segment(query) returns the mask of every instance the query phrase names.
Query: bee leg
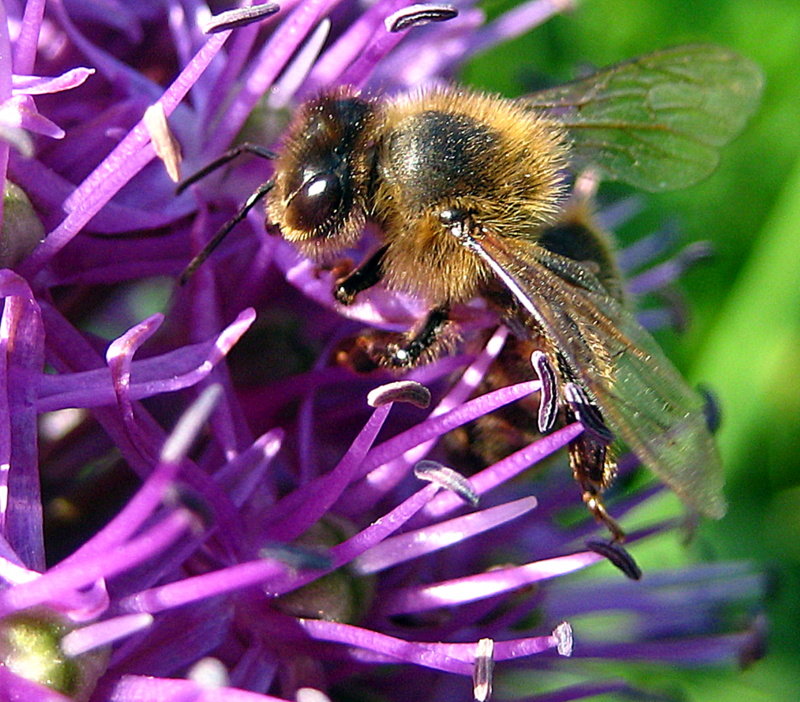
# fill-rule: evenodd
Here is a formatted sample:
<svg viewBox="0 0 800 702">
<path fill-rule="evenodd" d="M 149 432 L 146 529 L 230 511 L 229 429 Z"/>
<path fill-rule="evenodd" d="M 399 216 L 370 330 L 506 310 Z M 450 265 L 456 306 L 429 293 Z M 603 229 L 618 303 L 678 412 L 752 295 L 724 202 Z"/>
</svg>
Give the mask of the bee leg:
<svg viewBox="0 0 800 702">
<path fill-rule="evenodd" d="M 448 308 L 443 306 L 431 309 L 421 326 L 407 333 L 379 330 L 371 330 L 347 341 L 338 350 L 335 355 L 337 363 L 351 368 L 361 373 L 367 373 L 382 367 L 399 370 L 411 368 L 422 362 L 433 360 L 441 349 L 446 347 L 448 341 L 453 341 L 452 336 L 444 333 L 449 321 Z"/>
<path fill-rule="evenodd" d="M 569 443 L 568 450 L 570 463 L 574 477 L 582 491 L 582 498 L 588 509 L 597 522 L 603 524 L 611 533 L 613 542 L 622 543 L 625 539 L 625 533 L 621 526 L 609 514 L 602 500 L 602 492 L 613 480 L 616 464 L 609 452 L 609 445 L 605 438 L 599 437 L 589 429 Z M 572 410 L 568 409 L 565 414 L 569 422 L 575 418 Z"/>
<path fill-rule="evenodd" d="M 391 368 L 413 368 L 425 354 L 433 354 L 436 347 L 449 320 L 450 309 L 445 305 L 431 309 L 422 325 L 412 336 L 387 332 L 383 334 L 384 341 L 391 339 L 383 348 L 373 348 L 372 353 L 379 358 L 380 365 L 387 366 Z"/>
<path fill-rule="evenodd" d="M 377 284 L 383 278 L 383 260 L 388 246 L 382 246 L 356 268 L 344 277 L 337 281 L 333 289 L 334 298 L 342 304 L 349 305 L 353 303 L 357 294 Z"/>
<path fill-rule="evenodd" d="M 626 535 L 624 531 L 617 521 L 610 516 L 604 504 L 600 495 L 593 487 L 583 492 L 582 498 L 588 509 L 597 522 L 602 523 L 611 533 L 613 542 L 620 543 L 625 541 Z"/>
<path fill-rule="evenodd" d="M 390 366 L 398 368 L 406 368 L 415 366 L 423 355 L 431 351 L 437 344 L 449 320 L 449 306 L 443 305 L 430 310 L 423 324 L 411 338 L 401 343 L 394 343 L 386 346 L 386 360 Z"/>
</svg>

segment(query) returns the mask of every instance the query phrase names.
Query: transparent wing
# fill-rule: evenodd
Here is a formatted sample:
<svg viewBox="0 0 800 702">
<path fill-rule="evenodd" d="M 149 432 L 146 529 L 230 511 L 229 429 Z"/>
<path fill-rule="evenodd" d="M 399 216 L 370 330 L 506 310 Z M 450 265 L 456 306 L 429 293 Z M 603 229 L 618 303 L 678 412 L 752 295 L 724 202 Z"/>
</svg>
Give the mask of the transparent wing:
<svg viewBox="0 0 800 702">
<path fill-rule="evenodd" d="M 725 513 L 721 464 L 715 443 L 706 426 L 702 398 L 691 389 L 665 356 L 653 338 L 620 303 L 603 292 L 602 286 L 586 267 L 572 260 L 546 250 L 527 240 L 515 240 L 512 248 L 504 238 L 487 233 L 478 241 L 467 235 L 460 237 L 462 243 L 483 259 L 542 330 L 556 345 L 574 376 L 592 395 L 610 428 L 634 451 L 643 463 L 695 510 L 710 517 L 719 518 Z"/>
<path fill-rule="evenodd" d="M 649 191 L 661 191 L 687 186 L 707 176 L 718 164 L 718 150 L 739 132 L 758 104 L 763 82 L 762 73 L 756 65 L 732 51 L 712 45 L 687 45 L 659 51 L 609 67 L 582 79 L 521 98 L 520 103 L 547 113 L 567 128 L 573 145 L 572 162 L 577 169 L 594 164 L 610 180 L 620 180 Z"/>
</svg>

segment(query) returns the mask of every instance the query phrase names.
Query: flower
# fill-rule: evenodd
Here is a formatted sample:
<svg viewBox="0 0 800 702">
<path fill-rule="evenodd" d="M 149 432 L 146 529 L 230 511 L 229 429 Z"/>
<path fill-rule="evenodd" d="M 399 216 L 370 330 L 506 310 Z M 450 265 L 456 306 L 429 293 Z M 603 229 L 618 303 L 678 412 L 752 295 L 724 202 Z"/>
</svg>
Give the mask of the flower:
<svg viewBox="0 0 800 702">
<path fill-rule="evenodd" d="M 6 238 L 47 236 L 29 253 L 29 239 L 0 274 L 2 298 L 0 569 L 0 688 L 9 700 L 307 700 L 358 696 L 425 700 L 488 696 L 510 671 L 538 671 L 533 685 L 554 681 L 545 699 L 575 699 L 635 689 L 619 676 L 598 680 L 578 659 L 644 660 L 686 665 L 732 661 L 758 639 L 734 618 L 722 619 L 720 609 L 745 608 L 759 596 L 761 578 L 746 564 L 723 564 L 650 574 L 644 579 L 563 577 L 608 559 L 634 578 L 637 565 L 623 549 L 587 540 L 597 527 L 584 519 L 562 522 L 577 493 L 566 470 L 544 471 L 536 482 L 512 480 L 580 435 L 584 427 L 572 422 L 466 479 L 445 465 L 438 441 L 447 432 L 540 390 L 536 378 L 472 397 L 508 332 L 489 333 L 483 346 L 416 369 L 404 382 L 353 374 L 328 359 L 365 324 L 391 330 L 405 327 L 420 314 L 418 301 L 378 292 L 343 311 L 330 296 L 330 279 L 279 239 L 267 236 L 256 211 L 165 305 L 172 278 L 265 175 L 265 164 L 254 160 L 177 197 L 162 158 L 191 171 L 223 153 L 240 134 L 257 131 L 267 145 L 280 133 L 290 104 L 338 82 L 391 91 L 449 78 L 464 58 L 545 20 L 568 2 L 530 1 L 489 24 L 472 4 L 421 7 L 381 0 L 365 9 L 353 2 L 294 0 L 260 23 L 238 25 L 259 11 L 234 12 L 214 21 L 205 5 L 72 3 L 29 1 L 21 15 L 0 16 L 0 162 L 12 184 L 6 197 Z M 651 487 L 615 500 L 615 514 L 624 515 L 660 489 Z M 578 623 L 613 610 L 625 621 L 611 633 Z M 676 526 L 668 520 L 630 534 L 630 544 Z M 670 282 L 675 270 L 639 280 L 640 290 Z M 477 309 L 469 324 L 486 327 L 489 318 Z M 576 682 L 561 684 L 552 671 L 568 672 Z"/>
</svg>

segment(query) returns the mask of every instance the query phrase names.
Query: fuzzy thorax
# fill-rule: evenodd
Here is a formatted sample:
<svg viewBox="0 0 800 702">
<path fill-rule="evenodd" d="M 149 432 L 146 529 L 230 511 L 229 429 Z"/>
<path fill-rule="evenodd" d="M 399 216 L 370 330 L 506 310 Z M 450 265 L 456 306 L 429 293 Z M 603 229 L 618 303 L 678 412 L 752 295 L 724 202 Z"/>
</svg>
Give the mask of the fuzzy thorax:
<svg viewBox="0 0 800 702">
<path fill-rule="evenodd" d="M 434 305 L 465 301 L 479 292 L 489 276 L 484 264 L 450 235 L 438 216 L 445 210 L 458 210 L 468 213 L 476 237 L 484 230 L 501 237 L 532 238 L 558 213 L 564 190 L 562 177 L 567 150 L 563 131 L 555 124 L 504 98 L 458 89 L 438 89 L 401 98 L 387 105 L 377 155 L 378 176 L 373 211 L 389 246 L 385 263 L 385 279 L 388 286 L 414 294 Z"/>
</svg>

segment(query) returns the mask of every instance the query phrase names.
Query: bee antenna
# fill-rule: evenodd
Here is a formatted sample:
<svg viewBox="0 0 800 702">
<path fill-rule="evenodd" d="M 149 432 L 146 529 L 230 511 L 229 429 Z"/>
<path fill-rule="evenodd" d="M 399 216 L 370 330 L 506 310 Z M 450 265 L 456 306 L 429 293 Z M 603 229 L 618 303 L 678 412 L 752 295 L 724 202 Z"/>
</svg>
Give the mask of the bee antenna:
<svg viewBox="0 0 800 702">
<path fill-rule="evenodd" d="M 271 160 L 276 158 L 276 154 L 272 151 L 260 145 L 248 142 L 244 142 L 230 149 L 217 158 L 188 177 L 176 186 L 176 195 L 180 195 L 190 186 L 234 159 L 245 153 L 249 153 L 265 159 Z"/>
<path fill-rule="evenodd" d="M 270 179 L 252 193 L 232 218 L 228 220 L 206 244 L 202 249 L 190 262 L 179 277 L 179 284 L 183 286 L 197 269 L 210 255 L 239 222 L 243 220 L 258 202 L 264 198 L 274 185 L 274 180 Z"/>
</svg>

